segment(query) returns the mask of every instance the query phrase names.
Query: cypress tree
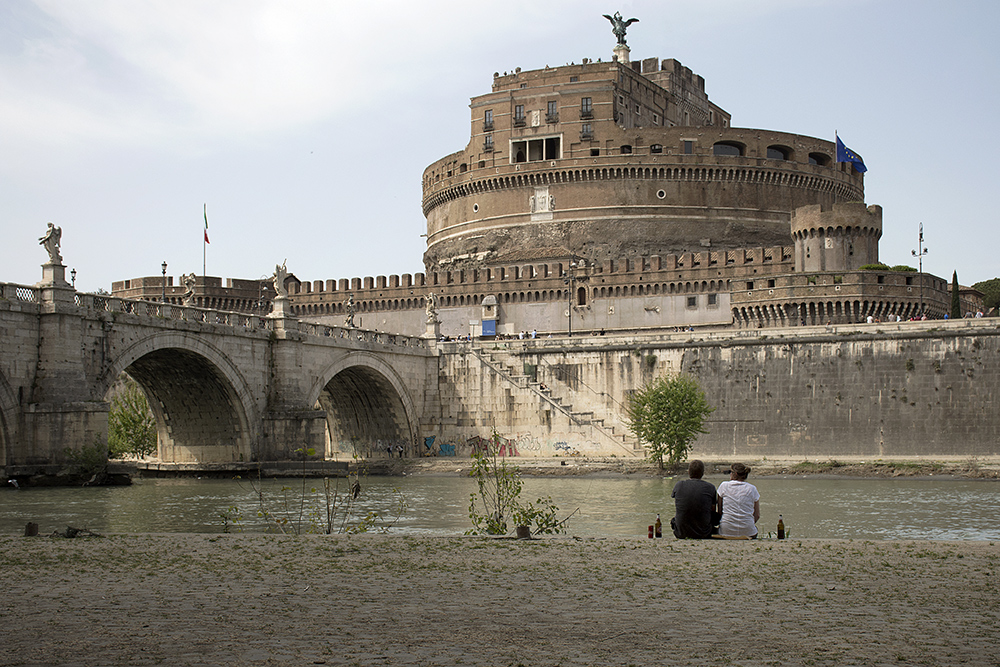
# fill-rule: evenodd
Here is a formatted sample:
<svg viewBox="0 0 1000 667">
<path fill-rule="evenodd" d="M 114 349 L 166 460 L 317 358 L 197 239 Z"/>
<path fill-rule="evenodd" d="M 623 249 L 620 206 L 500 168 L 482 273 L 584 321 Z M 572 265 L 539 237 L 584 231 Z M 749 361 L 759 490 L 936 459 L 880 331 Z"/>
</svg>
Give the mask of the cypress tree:
<svg viewBox="0 0 1000 667">
<path fill-rule="evenodd" d="M 963 317 L 962 316 L 959 295 L 959 288 L 957 276 L 957 271 L 953 271 L 953 276 L 951 294 L 951 310 L 950 317 L 954 319 Z"/>
</svg>

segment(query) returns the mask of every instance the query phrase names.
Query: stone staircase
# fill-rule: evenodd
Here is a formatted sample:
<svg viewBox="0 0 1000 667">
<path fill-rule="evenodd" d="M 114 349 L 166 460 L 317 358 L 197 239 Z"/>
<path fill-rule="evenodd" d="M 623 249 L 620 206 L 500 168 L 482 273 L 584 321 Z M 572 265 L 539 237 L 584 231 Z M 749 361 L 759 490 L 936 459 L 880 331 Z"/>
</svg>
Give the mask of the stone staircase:
<svg viewBox="0 0 1000 667">
<path fill-rule="evenodd" d="M 599 415 L 592 410 L 574 410 L 568 396 L 557 395 L 553 389 L 530 377 L 516 363 L 512 364 L 509 352 L 502 350 L 491 350 L 483 348 L 472 348 L 471 352 L 484 364 L 505 381 L 521 389 L 525 389 L 536 395 L 539 399 L 567 417 L 573 424 L 583 427 L 591 427 L 595 433 L 614 443 L 630 456 L 645 456 L 644 450 L 629 432 L 624 424 L 605 415 Z"/>
</svg>

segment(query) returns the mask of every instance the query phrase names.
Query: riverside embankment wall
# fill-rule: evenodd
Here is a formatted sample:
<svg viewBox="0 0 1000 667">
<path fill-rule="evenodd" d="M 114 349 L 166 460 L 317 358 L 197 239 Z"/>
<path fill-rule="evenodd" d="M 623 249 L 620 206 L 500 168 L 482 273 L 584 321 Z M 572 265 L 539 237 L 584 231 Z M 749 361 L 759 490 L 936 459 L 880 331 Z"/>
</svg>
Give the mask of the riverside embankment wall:
<svg viewBox="0 0 1000 667">
<path fill-rule="evenodd" d="M 1000 455 L 1000 376 L 995 367 L 1000 354 L 1000 323 L 990 320 L 965 320 L 758 330 L 741 332 L 683 333 L 636 337 L 592 337 L 479 344 L 444 343 L 440 369 L 443 403 L 454 407 L 440 425 L 442 441 L 461 443 L 473 436 L 486 435 L 493 424 L 519 446 L 518 455 L 626 455 L 636 447 L 624 421 L 626 395 L 655 377 L 683 372 L 697 377 L 715 411 L 707 421 L 708 432 L 694 444 L 694 453 L 703 456 L 821 458 L 840 456 L 958 458 Z"/>
</svg>

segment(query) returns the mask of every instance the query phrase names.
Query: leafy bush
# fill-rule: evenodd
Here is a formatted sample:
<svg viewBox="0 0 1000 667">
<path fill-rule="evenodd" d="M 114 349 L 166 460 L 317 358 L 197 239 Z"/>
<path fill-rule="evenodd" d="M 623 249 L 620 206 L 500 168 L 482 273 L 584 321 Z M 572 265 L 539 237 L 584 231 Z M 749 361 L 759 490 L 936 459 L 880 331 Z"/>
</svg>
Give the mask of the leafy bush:
<svg viewBox="0 0 1000 667">
<path fill-rule="evenodd" d="M 127 454 L 132 454 L 140 457 L 155 453 L 157 449 L 157 434 L 155 421 L 150 411 L 145 394 L 134 380 L 128 379 L 123 388 L 112 400 L 108 417 L 108 448 L 112 456 L 117 457 Z"/>
<path fill-rule="evenodd" d="M 671 379 L 659 378 L 647 384 L 629 397 L 627 408 L 629 428 L 640 441 L 648 444 L 649 460 L 654 461 L 663 469 L 665 456 L 671 466 L 685 459 L 691 444 L 699 433 L 707 433 L 703 425 L 705 417 L 715 410 L 707 402 L 704 393 L 695 379 L 684 375 L 679 375 Z"/>
</svg>

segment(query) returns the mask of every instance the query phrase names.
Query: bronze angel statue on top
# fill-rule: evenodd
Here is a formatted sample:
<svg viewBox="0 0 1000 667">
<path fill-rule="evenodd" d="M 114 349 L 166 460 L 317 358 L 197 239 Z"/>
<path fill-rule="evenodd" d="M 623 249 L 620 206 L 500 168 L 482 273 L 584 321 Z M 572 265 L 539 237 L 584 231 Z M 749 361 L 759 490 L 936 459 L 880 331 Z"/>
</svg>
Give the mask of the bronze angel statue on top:
<svg viewBox="0 0 1000 667">
<path fill-rule="evenodd" d="M 633 23 L 640 21 L 634 17 L 625 21 L 619 12 L 615 12 L 614 16 L 602 15 L 609 20 L 613 27 L 613 32 L 617 39 L 617 43 L 624 46 L 627 46 L 625 38 L 627 27 Z"/>
</svg>

